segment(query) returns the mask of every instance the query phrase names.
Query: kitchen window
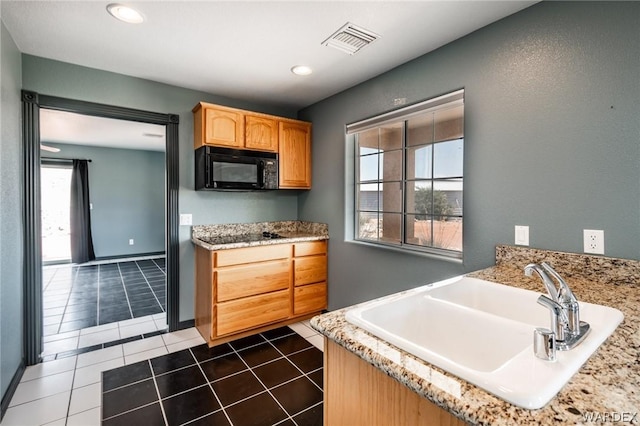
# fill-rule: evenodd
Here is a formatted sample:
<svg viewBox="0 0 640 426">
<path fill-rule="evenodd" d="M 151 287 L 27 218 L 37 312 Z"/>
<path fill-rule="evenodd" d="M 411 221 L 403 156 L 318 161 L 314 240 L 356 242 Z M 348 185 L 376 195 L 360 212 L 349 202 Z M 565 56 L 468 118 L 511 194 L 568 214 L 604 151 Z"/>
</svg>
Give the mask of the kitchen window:
<svg viewBox="0 0 640 426">
<path fill-rule="evenodd" d="M 353 137 L 355 147 L 354 182 L 354 240 L 397 248 L 424 252 L 461 259 L 463 250 L 463 203 L 464 99 L 464 91 L 460 90 L 452 93 L 347 126 L 347 133 Z"/>
</svg>

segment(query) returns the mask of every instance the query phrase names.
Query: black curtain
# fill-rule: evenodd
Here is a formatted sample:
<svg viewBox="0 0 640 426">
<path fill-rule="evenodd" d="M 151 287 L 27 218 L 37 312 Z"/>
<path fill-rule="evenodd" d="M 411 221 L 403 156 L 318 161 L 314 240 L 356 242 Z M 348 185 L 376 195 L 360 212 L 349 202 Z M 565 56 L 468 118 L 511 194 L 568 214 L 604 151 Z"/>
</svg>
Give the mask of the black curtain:
<svg viewBox="0 0 640 426">
<path fill-rule="evenodd" d="M 89 191 L 88 170 L 88 160 L 75 160 L 74 158 L 72 172 L 71 183 L 70 218 L 71 259 L 73 263 L 84 263 L 95 259 L 91 230 Z"/>
</svg>

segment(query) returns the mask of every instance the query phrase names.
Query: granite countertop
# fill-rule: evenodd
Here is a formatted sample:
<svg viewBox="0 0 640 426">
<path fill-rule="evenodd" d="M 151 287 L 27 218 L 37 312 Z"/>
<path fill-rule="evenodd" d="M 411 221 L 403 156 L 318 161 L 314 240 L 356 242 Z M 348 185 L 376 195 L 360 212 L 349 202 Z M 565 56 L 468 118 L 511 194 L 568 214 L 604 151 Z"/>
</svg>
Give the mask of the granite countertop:
<svg viewBox="0 0 640 426">
<path fill-rule="evenodd" d="M 579 424 L 588 423 L 587 416 L 595 414 L 625 413 L 626 423 L 640 424 L 640 261 L 571 254 L 500 245 L 496 250 L 496 266 L 468 274 L 474 277 L 545 293 L 543 285 L 538 277 L 524 277 L 523 267 L 530 262 L 548 261 L 565 279 L 580 301 L 615 307 L 624 313 L 625 318 L 615 331 L 547 405 L 539 410 L 529 410 L 515 406 L 382 340 L 347 322 L 345 316 L 346 308 L 315 317 L 310 321 L 313 328 L 405 385 L 410 389 L 467 422 L 482 425 L 500 425 Z"/>
<path fill-rule="evenodd" d="M 271 222 L 244 223 L 209 225 L 196 225 L 192 227 L 192 242 L 208 250 L 219 250 L 248 247 L 311 241 L 325 240 L 329 238 L 327 225 L 322 223 L 299 221 L 275 221 Z M 272 234 L 278 234 L 277 238 L 263 236 L 263 231 Z"/>
</svg>

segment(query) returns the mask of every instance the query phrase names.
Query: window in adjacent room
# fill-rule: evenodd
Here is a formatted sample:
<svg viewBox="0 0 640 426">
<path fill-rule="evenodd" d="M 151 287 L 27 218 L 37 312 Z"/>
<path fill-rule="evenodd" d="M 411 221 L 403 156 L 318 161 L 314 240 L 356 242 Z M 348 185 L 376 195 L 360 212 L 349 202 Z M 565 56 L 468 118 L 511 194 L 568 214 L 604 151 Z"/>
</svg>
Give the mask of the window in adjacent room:
<svg viewBox="0 0 640 426">
<path fill-rule="evenodd" d="M 405 249 L 429 252 L 445 256 L 461 258 L 463 249 L 463 203 L 464 99 L 464 90 L 459 91 L 347 126 L 347 133 L 353 135 L 355 140 L 355 209 L 354 240 Z"/>
<path fill-rule="evenodd" d="M 66 163 L 43 159 L 41 166 L 41 224 L 42 260 L 46 263 L 61 263 L 70 262 L 71 258 L 70 227 L 70 193 L 72 168 L 70 163 Z"/>
</svg>

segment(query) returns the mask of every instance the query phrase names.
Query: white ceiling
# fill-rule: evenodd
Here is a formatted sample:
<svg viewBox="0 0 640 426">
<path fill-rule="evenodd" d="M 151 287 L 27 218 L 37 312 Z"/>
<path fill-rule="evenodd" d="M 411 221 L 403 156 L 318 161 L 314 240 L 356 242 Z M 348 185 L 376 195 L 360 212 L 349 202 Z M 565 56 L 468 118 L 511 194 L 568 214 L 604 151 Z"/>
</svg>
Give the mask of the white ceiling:
<svg viewBox="0 0 640 426">
<path fill-rule="evenodd" d="M 143 24 L 128 24 L 115 20 L 106 11 L 107 1 L 23 1 L 1 0 L 1 17 L 21 52 L 33 55 L 115 72 L 246 101 L 297 108 L 304 107 L 373 77 L 531 5 L 537 1 L 303 1 L 113 1 L 134 6 L 147 18 Z M 381 38 L 352 56 L 320 44 L 347 21 L 379 34 Z M 305 77 L 292 75 L 290 68 L 298 63 L 313 67 L 313 74 Z"/>
<path fill-rule="evenodd" d="M 371 78 L 531 5 L 537 1 L 512 0 L 496 1 L 400 1 L 396 0 L 378 1 L 214 1 L 117 1 L 134 7 L 144 15 L 145 22 L 137 25 L 120 22 L 111 17 L 105 9 L 109 1 L 24 1 L 0 0 L 0 15 L 21 52 L 42 57 L 142 78 L 246 101 L 295 108 L 302 108 Z M 139 123 L 78 116 L 51 111 L 41 117 L 42 142 L 59 142 L 131 148 L 141 145 L 142 149 L 164 150 L 164 139 L 140 136 L 145 133 L 160 133 Z M 378 34 L 382 37 L 352 56 L 320 44 L 348 21 Z M 293 75 L 289 70 L 298 63 L 312 66 L 314 73 L 304 77 Z"/>
<path fill-rule="evenodd" d="M 165 126 L 83 115 L 55 110 L 40 109 L 40 136 L 42 144 L 58 143 L 128 149 L 156 151 L 165 151 Z"/>
</svg>

